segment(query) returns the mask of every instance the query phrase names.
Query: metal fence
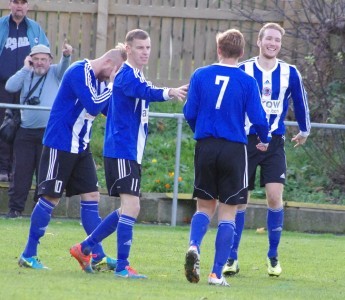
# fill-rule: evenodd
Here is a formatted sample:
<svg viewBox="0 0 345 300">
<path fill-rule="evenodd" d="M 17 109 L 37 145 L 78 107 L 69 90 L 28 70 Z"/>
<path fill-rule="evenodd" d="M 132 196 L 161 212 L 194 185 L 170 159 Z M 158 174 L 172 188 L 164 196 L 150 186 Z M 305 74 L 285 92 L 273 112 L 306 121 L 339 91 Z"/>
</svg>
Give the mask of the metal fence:
<svg viewBox="0 0 345 300">
<path fill-rule="evenodd" d="M 178 199 L 178 181 L 180 166 L 181 141 L 182 139 L 182 126 L 184 119 L 184 115 L 181 113 L 162 113 L 150 112 L 148 116 L 153 117 L 176 119 L 177 123 L 176 144 L 174 176 L 173 193 L 172 207 L 171 218 L 171 225 L 176 227 L 176 219 Z M 41 110 L 51 110 L 51 107 L 35 106 L 26 105 L 10 104 L 0 103 L 0 108 L 22 109 Z M 341 130 L 345 130 L 345 124 L 337 124 L 315 123 L 311 123 L 312 128 L 334 129 Z M 298 126 L 297 122 L 289 121 L 285 121 L 285 126 Z"/>
</svg>

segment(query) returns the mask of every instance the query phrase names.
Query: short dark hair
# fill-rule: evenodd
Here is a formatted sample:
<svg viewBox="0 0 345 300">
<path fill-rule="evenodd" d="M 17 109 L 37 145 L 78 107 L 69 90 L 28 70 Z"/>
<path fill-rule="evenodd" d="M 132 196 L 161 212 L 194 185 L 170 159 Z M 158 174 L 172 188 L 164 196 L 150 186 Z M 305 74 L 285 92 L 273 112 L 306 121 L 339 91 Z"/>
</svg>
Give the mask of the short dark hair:
<svg viewBox="0 0 345 300">
<path fill-rule="evenodd" d="M 134 39 L 147 40 L 145 39 L 149 38 L 149 34 L 146 31 L 139 29 L 135 29 L 130 31 L 126 34 L 125 42 L 127 43 L 131 43 Z"/>
</svg>

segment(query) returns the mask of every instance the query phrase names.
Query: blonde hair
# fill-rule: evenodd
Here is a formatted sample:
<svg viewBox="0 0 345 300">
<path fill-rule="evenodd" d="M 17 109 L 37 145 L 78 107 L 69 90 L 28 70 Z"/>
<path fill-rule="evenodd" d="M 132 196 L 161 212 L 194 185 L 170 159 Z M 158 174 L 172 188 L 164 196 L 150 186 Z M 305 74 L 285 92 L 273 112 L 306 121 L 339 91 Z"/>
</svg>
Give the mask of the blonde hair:
<svg viewBox="0 0 345 300">
<path fill-rule="evenodd" d="M 277 23 L 266 23 L 260 30 L 258 36 L 258 40 L 262 40 L 266 29 L 272 29 L 276 30 L 280 32 L 283 37 L 285 33 L 285 29 L 282 27 Z"/>
<path fill-rule="evenodd" d="M 126 48 L 124 43 L 119 43 L 115 46 L 115 50 L 121 51 L 120 52 L 120 54 L 122 58 L 124 61 L 127 60 L 127 55 Z"/>
<path fill-rule="evenodd" d="M 120 58 L 124 61 L 127 59 L 127 55 L 125 45 L 121 43 L 119 43 L 112 49 L 111 49 L 104 54 L 103 54 L 101 58 L 108 60 L 110 60 L 117 63 Z"/>
<path fill-rule="evenodd" d="M 221 54 L 224 58 L 238 58 L 242 56 L 244 50 L 245 42 L 243 35 L 239 30 L 235 29 L 230 29 L 222 33 L 218 33 L 216 37 L 217 45 L 218 48 Z"/>
</svg>

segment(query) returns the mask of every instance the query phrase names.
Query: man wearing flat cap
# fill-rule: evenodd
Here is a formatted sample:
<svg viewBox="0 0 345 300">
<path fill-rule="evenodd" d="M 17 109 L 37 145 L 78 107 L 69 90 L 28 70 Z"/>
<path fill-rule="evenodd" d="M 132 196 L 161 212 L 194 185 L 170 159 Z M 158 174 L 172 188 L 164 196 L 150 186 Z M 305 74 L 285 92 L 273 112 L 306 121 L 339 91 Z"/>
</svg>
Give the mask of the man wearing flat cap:
<svg viewBox="0 0 345 300">
<path fill-rule="evenodd" d="M 21 124 L 16 134 L 13 146 L 13 178 L 9 185 L 8 195 L 9 197 L 9 211 L 6 218 L 15 218 L 20 217 L 25 208 L 25 205 L 31 185 L 34 172 L 36 175 L 36 181 L 40 157 L 42 150 L 42 140 L 45 128 L 47 124 L 50 112 L 47 110 L 39 110 L 23 109 L 21 112 Z M 49 47 L 42 44 L 37 45 L 32 48 L 30 54 L 25 58 L 23 67 L 7 80 L 5 88 L 9 92 L 15 92 L 20 91 L 20 104 L 35 106 L 51 107 L 56 96 L 60 82 L 71 61 L 72 47 L 64 41 L 62 52 L 62 56 L 59 64 L 52 64 L 53 58 Z M 37 189 L 33 200 L 37 201 Z"/>
<path fill-rule="evenodd" d="M 5 89 L 5 82 L 22 67 L 25 58 L 30 52 L 32 47 L 39 44 L 45 45 L 49 47 L 49 42 L 44 31 L 38 23 L 26 16 L 29 8 L 28 1 L 20 0 L 10 0 L 9 3 L 10 14 L 0 18 L 0 103 L 4 103 L 15 104 L 19 102 L 19 93 L 9 94 Z M 12 145 L 8 144 L 4 141 L 0 139 L 0 181 L 9 181 L 12 165 Z M 0 108 L 0 125 L 3 121 L 5 112 L 5 108 Z"/>
</svg>

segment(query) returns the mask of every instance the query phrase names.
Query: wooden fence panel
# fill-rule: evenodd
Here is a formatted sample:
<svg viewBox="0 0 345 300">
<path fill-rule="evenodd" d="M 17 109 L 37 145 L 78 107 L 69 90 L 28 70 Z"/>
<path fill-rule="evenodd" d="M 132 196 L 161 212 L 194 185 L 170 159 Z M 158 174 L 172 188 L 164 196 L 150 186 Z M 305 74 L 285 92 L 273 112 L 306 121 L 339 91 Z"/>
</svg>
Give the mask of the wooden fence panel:
<svg viewBox="0 0 345 300">
<path fill-rule="evenodd" d="M 181 68 L 182 50 L 183 37 L 184 25 L 184 19 L 182 18 L 174 18 L 173 21 L 173 28 L 171 42 L 171 50 L 170 55 L 171 59 L 170 74 L 169 79 L 175 79 L 177 80 L 181 78 L 180 73 Z M 175 7 L 183 7 L 184 5 L 184 1 L 182 0 L 176 0 L 175 3 Z"/>
<path fill-rule="evenodd" d="M 207 21 L 202 19 L 198 19 L 194 22 L 196 22 L 195 34 L 194 53 L 194 67 L 192 64 L 192 69 L 195 69 L 200 67 L 204 65 L 205 64 L 205 60 L 206 38 L 205 33 L 206 31 Z M 198 1 L 197 6 L 198 4 L 198 9 L 202 10 L 206 9 L 207 4 L 206 1 Z M 198 43 L 195 42 L 198 41 Z"/>
<path fill-rule="evenodd" d="M 290 26 L 277 11 L 274 1 L 269 0 L 135 0 L 41 0 L 29 0 L 29 17 L 37 20 L 45 30 L 50 41 L 52 50 L 58 58 L 61 54 L 61 47 L 63 39 L 67 37 L 69 42 L 74 48 L 73 60 L 100 56 L 104 51 L 113 47 L 119 42 L 124 42 L 125 36 L 128 31 L 135 28 L 141 28 L 149 32 L 151 39 L 151 59 L 145 73 L 151 81 L 167 85 L 171 82 L 175 85 L 185 83 L 189 78 L 191 73 L 198 67 L 215 62 L 217 58 L 215 37 L 217 32 L 232 28 L 236 28 L 242 31 L 246 40 L 245 59 L 258 53 L 256 43 L 258 31 L 263 23 L 268 21 L 277 22 L 285 26 Z M 295 55 L 294 60 L 302 56 L 306 48 L 302 41 L 298 42 L 290 36 L 288 45 L 293 49 L 298 49 L 301 53 Z M 281 7 L 288 13 L 300 0 L 282 1 Z M 0 16 L 9 14 L 8 1 L 0 1 Z M 253 22 L 241 13 L 242 10 L 252 11 L 253 16 L 259 17 L 260 22 Z"/>
<path fill-rule="evenodd" d="M 57 36 L 56 43 L 56 49 L 57 55 L 60 59 L 62 46 L 64 39 L 70 36 L 70 26 L 71 14 L 67 12 L 62 12 L 64 13 L 60 13 L 59 18 L 59 23 Z"/>
<path fill-rule="evenodd" d="M 214 63 L 217 59 L 216 46 L 216 35 L 218 31 L 218 22 L 215 20 L 209 20 L 207 23 L 206 39 L 205 56 L 205 64 L 210 64 Z"/>
<path fill-rule="evenodd" d="M 137 28 L 139 28 L 148 32 L 150 31 L 150 18 L 147 16 L 143 16 L 139 18 L 138 23 L 139 23 Z M 147 7 L 150 3 L 150 0 L 141 0 L 140 6 L 141 4 L 143 7 Z"/>
<path fill-rule="evenodd" d="M 107 45 L 108 23 L 108 14 L 109 0 L 104 0 L 102 1 L 98 1 L 97 23 L 96 38 L 96 51 L 97 55 L 105 53 L 107 49 Z"/>
<path fill-rule="evenodd" d="M 181 61 L 181 79 L 188 81 L 193 70 L 193 57 L 195 42 L 196 33 L 195 26 L 195 19 L 185 19 L 184 23 L 183 46 L 181 56 L 182 54 Z M 192 8 L 196 6 L 196 0 L 186 0 L 186 7 Z"/>
<path fill-rule="evenodd" d="M 114 13 L 115 14 L 113 14 L 116 21 L 115 23 L 115 27 L 116 33 L 114 38 L 115 38 L 114 42 L 116 43 L 119 42 L 123 42 L 125 41 L 125 37 L 127 30 L 127 17 L 124 15 L 117 15 L 116 13 L 116 9 L 113 9 Z M 127 0 L 118 0 L 118 4 L 126 5 L 127 4 Z M 112 45 L 108 45 L 109 50 L 110 49 Z M 110 12 L 111 10 L 111 6 L 112 2 L 110 5 Z"/>
<path fill-rule="evenodd" d="M 116 38 L 116 17 L 113 15 L 108 15 L 107 34 L 106 45 L 106 49 L 109 49 L 115 46 L 121 40 L 117 41 Z M 122 41 L 123 43 L 123 40 Z"/>
<path fill-rule="evenodd" d="M 231 26 L 230 20 L 220 20 L 219 22 L 219 26 L 218 30 L 221 32 L 226 31 L 228 29 L 233 28 L 235 28 Z M 219 8 L 222 9 L 227 10 L 231 8 L 231 3 L 228 1 L 221 1 L 220 4 Z"/>
<path fill-rule="evenodd" d="M 140 15 L 129 15 L 127 19 L 127 31 L 133 30 L 134 29 L 139 28 L 139 21 L 143 15 L 145 15 L 146 14 L 142 14 Z M 134 7 L 141 8 L 141 10 L 144 10 L 144 6 L 143 8 L 140 4 L 140 0 L 129 0 L 128 3 Z"/>
<path fill-rule="evenodd" d="M 47 25 L 46 34 L 49 40 L 52 53 L 56 56 L 56 52 L 54 51 L 56 43 L 54 41 L 58 40 L 57 39 L 57 25 L 59 21 L 58 20 L 58 14 L 56 13 L 47 12 Z"/>
<path fill-rule="evenodd" d="M 31 17 L 36 20 L 41 26 L 47 33 L 48 25 L 47 19 L 48 13 L 44 11 L 38 11 L 35 13 L 34 11 L 33 14 L 35 16 Z"/>
<path fill-rule="evenodd" d="M 96 15 L 88 14 L 84 13 L 82 14 L 81 29 L 81 35 L 82 47 L 80 53 L 80 57 L 81 59 L 86 58 L 94 58 L 95 56 L 95 44 L 93 43 L 96 39 L 94 35 L 96 34 L 96 26 L 95 28 L 96 20 Z"/>
<path fill-rule="evenodd" d="M 11 12 L 7 9 L 8 5 L 6 6 L 2 5 L 4 6 L 0 7 L 0 17 L 8 15 L 8 14 Z"/>
<path fill-rule="evenodd" d="M 172 48 L 171 41 L 172 23 L 172 20 L 173 19 L 164 17 L 162 20 L 161 31 L 161 41 L 160 50 L 159 69 L 158 78 L 163 79 L 169 78 L 169 69 L 171 64 L 170 57 L 170 53 Z"/>
<path fill-rule="evenodd" d="M 82 27 L 81 26 L 82 14 L 78 13 L 71 13 L 71 18 L 70 27 L 71 29 L 68 35 L 66 35 L 67 42 L 73 46 L 73 57 L 77 57 L 80 58 L 81 56 L 81 31 Z"/>
<path fill-rule="evenodd" d="M 157 78 L 159 73 L 159 60 L 157 59 L 159 56 L 160 51 L 161 35 L 161 18 L 159 17 L 151 17 L 150 20 L 150 30 L 149 30 L 151 41 L 151 57 L 155 58 L 154 59 L 150 59 L 150 63 L 148 67 L 148 70 L 147 75 L 150 80 L 153 80 Z M 160 0 L 152 0 L 152 4 L 153 6 L 158 5 L 162 5 L 162 1 Z M 156 81 L 155 84 L 159 84 Z"/>
</svg>

